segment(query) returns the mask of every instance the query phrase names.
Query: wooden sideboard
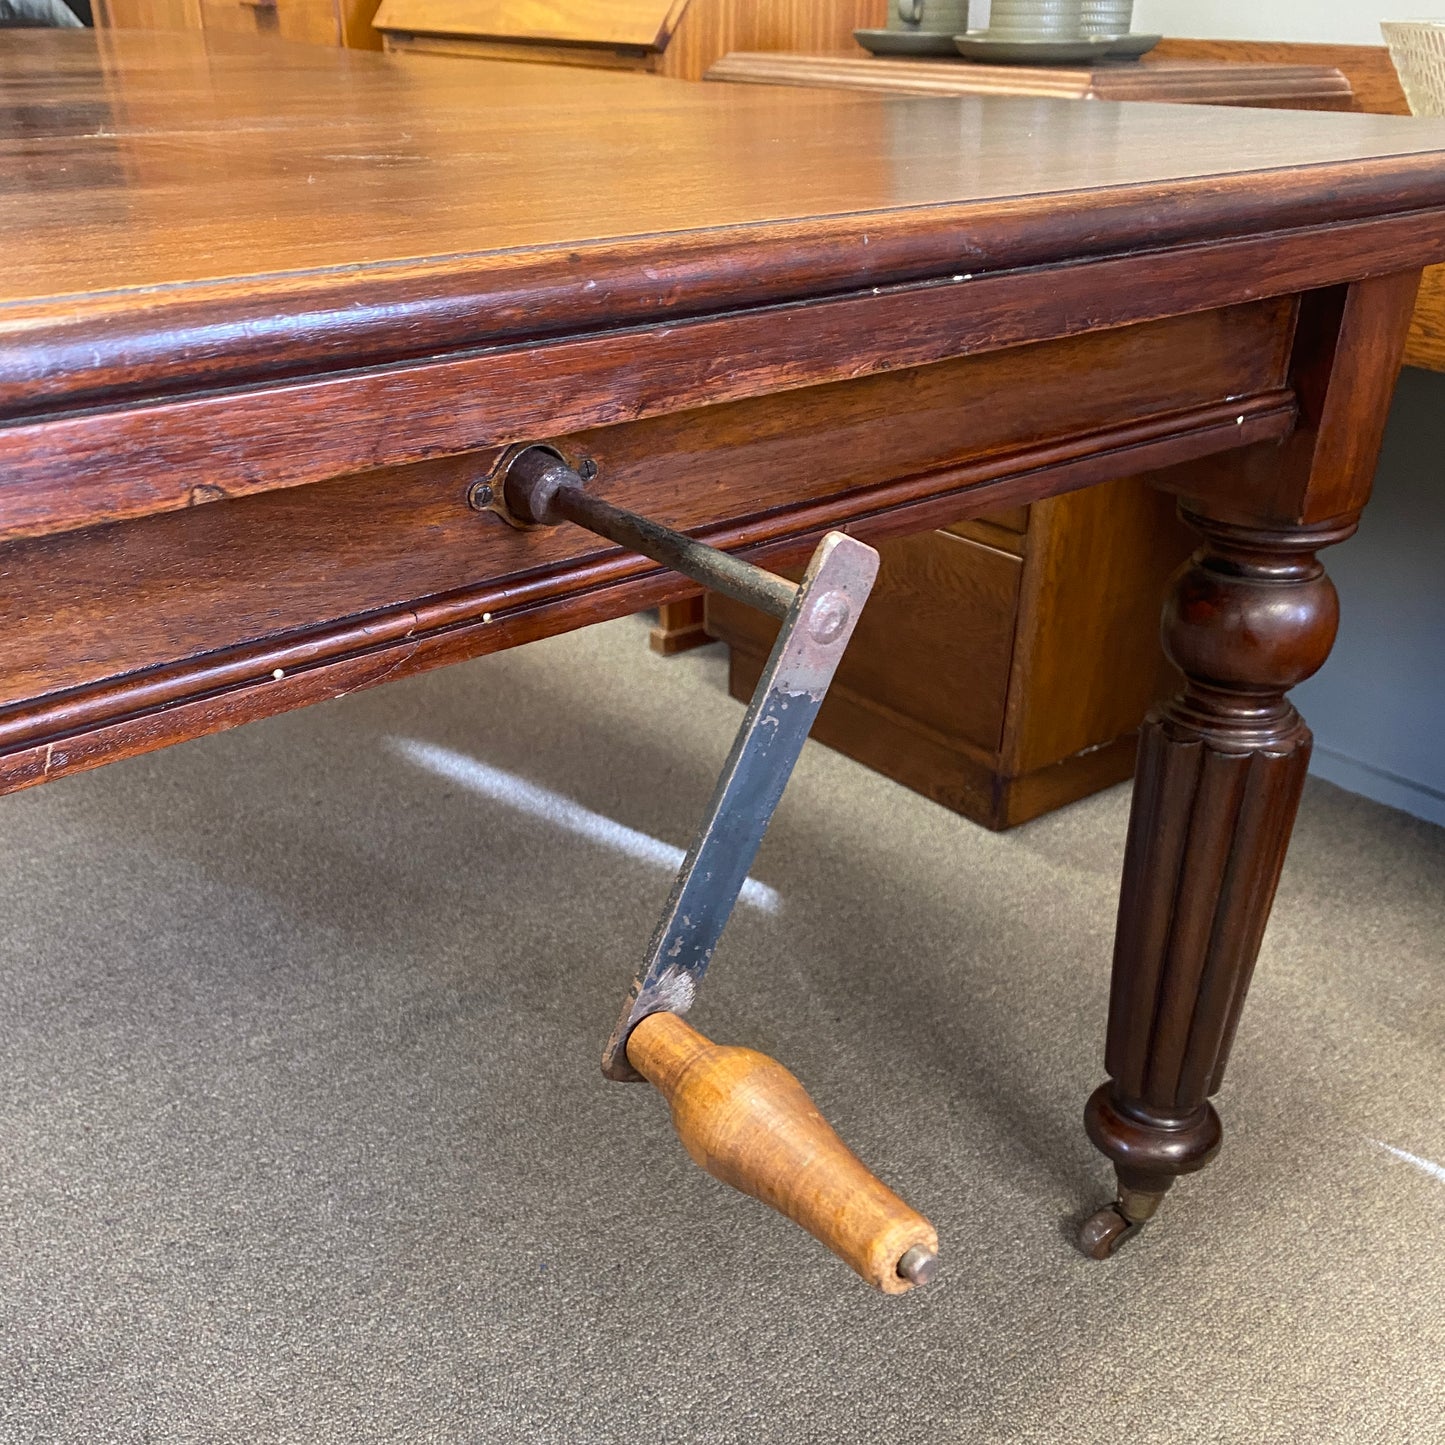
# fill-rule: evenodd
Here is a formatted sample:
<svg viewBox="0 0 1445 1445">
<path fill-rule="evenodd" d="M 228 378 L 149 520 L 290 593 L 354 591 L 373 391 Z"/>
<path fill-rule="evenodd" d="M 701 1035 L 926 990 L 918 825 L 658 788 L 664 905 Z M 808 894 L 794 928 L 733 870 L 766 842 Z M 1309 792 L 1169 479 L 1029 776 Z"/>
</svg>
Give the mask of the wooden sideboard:
<svg viewBox="0 0 1445 1445">
<path fill-rule="evenodd" d="M 1353 98 L 1350 82 L 1337 66 L 1320 63 L 1240 63 L 1201 57 L 1146 58 L 1136 63 L 1107 62 L 1086 66 L 990 65 L 937 58 L 903 59 L 868 56 L 855 48 L 853 53 L 791 53 L 734 51 L 720 58 L 706 71 L 708 80 L 936 95 L 1019 95 L 1078 100 L 1143 101 L 1288 109 L 1350 110 Z"/>
</svg>

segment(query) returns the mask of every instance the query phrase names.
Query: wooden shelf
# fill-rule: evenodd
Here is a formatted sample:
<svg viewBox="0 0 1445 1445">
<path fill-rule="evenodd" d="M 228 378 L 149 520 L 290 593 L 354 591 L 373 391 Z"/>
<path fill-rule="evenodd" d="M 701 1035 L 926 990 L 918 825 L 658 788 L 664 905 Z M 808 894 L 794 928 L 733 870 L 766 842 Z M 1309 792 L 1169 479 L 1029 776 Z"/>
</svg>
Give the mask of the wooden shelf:
<svg viewBox="0 0 1445 1445">
<path fill-rule="evenodd" d="M 1334 65 L 1242 64 L 1203 59 L 1146 59 L 1136 64 L 1102 64 L 1089 67 L 1047 67 L 977 64 L 945 59 L 885 59 L 852 54 L 804 54 L 773 52 L 733 52 L 721 58 L 706 72 L 709 80 L 945 95 L 996 94 L 1122 101 L 1143 101 L 1301 109 L 1352 109 L 1353 96 L 1349 79 Z"/>
</svg>

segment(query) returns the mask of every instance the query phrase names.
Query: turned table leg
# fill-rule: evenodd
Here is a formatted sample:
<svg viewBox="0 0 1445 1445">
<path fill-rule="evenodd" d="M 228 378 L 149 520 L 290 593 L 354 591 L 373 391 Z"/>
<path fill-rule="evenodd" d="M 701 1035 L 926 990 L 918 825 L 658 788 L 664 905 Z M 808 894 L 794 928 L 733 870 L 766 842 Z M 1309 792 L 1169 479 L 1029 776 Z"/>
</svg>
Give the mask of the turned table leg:
<svg viewBox="0 0 1445 1445">
<path fill-rule="evenodd" d="M 1079 1241 L 1087 1253 L 1102 1259 L 1153 1213 L 1176 1176 L 1203 1168 L 1221 1146 L 1221 1124 L 1210 1099 L 1218 1090 L 1278 880 L 1308 763 L 1312 736 L 1285 692 L 1320 668 L 1335 638 L 1338 610 L 1335 591 L 1314 553 L 1354 532 L 1355 517 L 1319 526 L 1256 528 L 1232 524 L 1185 508 L 1183 514 L 1205 543 L 1175 579 L 1163 613 L 1165 650 L 1186 677 L 1183 693 L 1151 714 L 1142 731 L 1120 904 L 1105 1062 L 1109 1080 L 1089 1098 L 1085 1119 L 1091 1140 L 1116 1166 L 1119 1200 L 1086 1221 Z"/>
</svg>

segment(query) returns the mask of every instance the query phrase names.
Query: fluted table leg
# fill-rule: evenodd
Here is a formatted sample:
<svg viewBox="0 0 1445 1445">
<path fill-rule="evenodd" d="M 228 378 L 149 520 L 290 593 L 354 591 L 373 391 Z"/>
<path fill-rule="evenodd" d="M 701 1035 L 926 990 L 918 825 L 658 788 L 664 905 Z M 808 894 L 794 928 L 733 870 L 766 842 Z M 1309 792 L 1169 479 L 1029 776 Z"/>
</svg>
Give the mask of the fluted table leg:
<svg viewBox="0 0 1445 1445">
<path fill-rule="evenodd" d="M 1101 1258 L 1153 1213 L 1176 1177 L 1205 1166 L 1221 1146 L 1221 1124 L 1209 1098 L 1218 1090 L 1273 899 L 1308 763 L 1312 736 L 1285 692 L 1320 668 L 1333 643 L 1339 614 L 1335 590 L 1314 553 L 1354 532 L 1354 517 L 1320 526 L 1250 528 L 1184 510 L 1185 519 L 1204 536 L 1204 545 L 1175 579 L 1164 613 L 1165 649 L 1186 677 L 1183 693 L 1150 716 L 1142 732 L 1120 905 L 1105 1063 L 1110 1078 L 1087 1102 L 1086 1125 L 1091 1139 L 1116 1166 L 1119 1200 L 1087 1221 L 1080 1241 L 1087 1252 Z"/>
</svg>

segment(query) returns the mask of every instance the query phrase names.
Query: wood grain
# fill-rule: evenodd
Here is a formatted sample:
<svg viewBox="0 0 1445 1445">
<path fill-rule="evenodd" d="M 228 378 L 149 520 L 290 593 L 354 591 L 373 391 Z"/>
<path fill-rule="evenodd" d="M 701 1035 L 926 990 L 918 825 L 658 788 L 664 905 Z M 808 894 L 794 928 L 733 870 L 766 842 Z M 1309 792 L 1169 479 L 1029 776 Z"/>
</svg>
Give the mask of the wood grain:
<svg viewBox="0 0 1445 1445">
<path fill-rule="evenodd" d="M 1158 605 L 1170 577 L 1194 549 L 1195 538 L 1177 519 L 1172 499 L 1162 496 L 1140 478 L 1121 478 L 1100 487 L 1043 501 L 1034 506 L 1021 585 L 1022 601 L 1008 690 L 1008 735 L 999 770 L 1006 779 L 1026 776 L 1134 732 L 1151 705 L 1177 687 L 1177 675 L 1158 650 Z"/>
<path fill-rule="evenodd" d="M 276 669 L 337 667 L 364 651 L 416 669 L 428 658 L 486 651 L 536 631 L 535 610 L 546 606 L 559 627 L 572 615 L 557 605 L 569 593 L 647 577 L 651 564 L 622 556 L 576 528 L 522 534 L 466 507 L 467 488 L 491 462 L 464 457 L 196 506 L 120 527 L 96 527 L 0 548 L 11 618 L 0 681 L 0 737 L 9 748 L 55 742 L 195 695 L 244 690 Z M 1071 469 L 1077 486 L 1106 474 L 1137 447 L 1159 460 L 1287 430 L 1294 407 L 1282 390 L 1293 305 L 1263 301 L 1238 308 L 668 416 L 553 437 L 569 457 L 596 461 L 599 485 L 612 500 L 724 544 L 799 549 L 828 525 L 904 531 L 1052 490 Z M 244 707 L 281 705 L 285 691 L 247 691 Z M 182 663 L 187 636 L 210 638 L 207 656 Z M 1013 409 L 996 404 L 999 394 L 1021 399 Z M 240 721 L 240 702 L 217 715 Z M 638 590 L 636 606 L 657 599 Z"/>
<path fill-rule="evenodd" d="M 882 543 L 880 575 L 812 732 L 819 741 L 846 751 L 861 709 L 981 760 L 997 754 L 1001 741 L 1021 568 L 1016 557 L 954 536 L 940 545 L 926 534 Z M 720 596 L 708 600 L 708 631 L 747 656 L 737 670 L 738 695 L 749 697 L 779 628 L 774 620 Z M 788 574 L 797 578 L 802 568 L 790 568 Z"/>
<path fill-rule="evenodd" d="M 275 34 L 281 39 L 300 43 L 380 50 L 383 39 L 371 24 L 378 0 L 97 0 L 96 24 L 107 29 L 178 30 L 206 31 L 210 33 Z"/>
<path fill-rule="evenodd" d="M 854 29 L 884 27 L 888 12 L 888 0 L 689 0 L 670 43 L 664 50 L 659 67 L 660 73 L 682 79 L 700 80 L 716 60 L 733 50 L 772 51 L 843 50 L 861 56 L 863 52 L 852 38 Z"/>
<path fill-rule="evenodd" d="M 625 557 L 608 557 L 516 580 L 490 580 L 402 608 L 367 614 L 346 623 L 218 652 L 196 652 L 181 661 L 25 703 L 0 719 L 0 791 L 29 786 L 56 776 L 331 697 L 677 599 L 693 584 Z M 1208 413 L 1113 429 L 1056 445 L 1039 446 L 705 531 L 704 539 L 724 548 L 748 548 L 756 561 L 777 567 L 813 548 L 825 530 L 841 526 L 869 541 L 934 527 L 974 505 L 982 512 L 1105 481 L 1120 473 L 1167 466 L 1180 457 L 1225 449 L 1266 436 L 1287 437 L 1294 415 L 1290 404 L 1262 407 L 1239 429 L 1233 401 Z M 230 621 L 208 639 L 212 646 L 231 633 Z"/>
<path fill-rule="evenodd" d="M 1218 512 L 1231 505 L 1242 518 L 1286 524 L 1323 523 L 1340 516 L 1356 514 L 1368 498 L 1418 287 L 1414 273 L 1401 273 L 1314 292 L 1302 304 L 1292 386 L 1301 403 L 1300 424 L 1284 448 L 1247 449 L 1221 466 L 1191 462 L 1156 478 L 1156 483 L 1186 498 L 1207 499 Z"/>
<path fill-rule="evenodd" d="M 879 581 L 813 730 L 818 740 L 990 828 L 1008 828 L 1131 774 L 1134 763 L 1134 733 L 1148 708 L 1177 687 L 1177 674 L 1158 651 L 1158 601 L 1168 577 L 1192 550 L 1192 535 L 1175 519 L 1173 503 L 1134 477 L 1037 503 L 1026 540 L 992 525 L 983 535 L 1014 541 L 1011 552 L 941 534 L 882 543 Z M 743 701 L 751 695 L 777 628 L 771 621 L 724 599 L 708 599 L 708 630 L 731 646 L 730 691 Z"/>
<path fill-rule="evenodd" d="M 1134 728 L 1113 740 L 1052 762 L 1032 772 L 1012 775 L 1004 771 L 999 755 L 937 733 L 893 712 L 884 700 L 835 687 L 828 693 L 826 720 L 814 727 L 815 739 L 929 799 L 991 830 L 1007 830 L 1133 776 L 1137 734 Z M 729 692 L 741 702 L 750 697 L 766 661 L 766 654 L 743 644 L 729 648 Z"/>
<path fill-rule="evenodd" d="M 490 40 L 464 36 L 436 35 L 389 29 L 382 32 L 383 48 L 388 54 L 403 55 L 442 56 L 470 60 L 513 62 L 592 69 L 615 70 L 640 75 L 656 74 L 657 56 L 655 52 L 634 47 L 620 48 L 594 45 Z"/>
<path fill-rule="evenodd" d="M 97 25 L 109 28 L 132 28 L 144 30 L 198 30 L 202 28 L 200 0 L 94 0 L 94 12 Z"/>
<path fill-rule="evenodd" d="M 1403 358 L 1404 364 L 1437 371 L 1445 371 L 1445 267 L 1435 266 L 1424 270 Z"/>
<path fill-rule="evenodd" d="M 749 1049 L 714 1045 L 674 1013 L 651 1014 L 634 1028 L 627 1045 L 627 1059 L 667 1100 L 678 1135 L 692 1160 L 717 1179 L 769 1205 L 807 1230 L 869 1283 L 887 1294 L 901 1294 L 913 1287 L 897 1270 L 908 1250 L 920 1247 L 937 1256 L 939 1239 L 932 1225 L 869 1172 L 823 1118 L 796 1078 L 773 1059 Z"/>
<path fill-rule="evenodd" d="M 55 417 L 0 429 L 0 463 L 7 469 L 8 505 L 3 521 L 10 535 L 33 535 L 107 517 L 138 516 L 194 504 L 200 487 L 210 496 L 301 484 L 339 473 L 534 439 L 547 427 L 573 428 L 616 419 L 661 414 L 764 390 L 785 390 L 1050 336 L 1135 322 L 1150 315 L 1226 306 L 1243 292 L 1276 295 L 1334 274 L 1397 275 L 1412 257 L 1445 251 L 1445 227 L 1431 212 L 1335 226 L 1308 248 L 1280 247 L 1272 236 L 1172 251 L 1161 257 L 1133 255 L 1062 268 L 1050 289 L 1040 290 L 1031 271 L 949 277 L 938 284 L 821 301 L 799 308 L 784 325 L 772 311 L 747 312 L 630 332 L 586 337 L 538 350 L 519 343 L 457 360 L 347 373 L 306 382 Z M 1129 288 L 1128 277 L 1148 272 L 1163 289 Z M 407 410 L 408 427 L 395 428 L 388 419 Z"/>
<path fill-rule="evenodd" d="M 215 34 L 234 34 L 246 36 L 264 36 L 277 34 L 280 27 L 275 3 L 254 4 L 244 0 L 200 0 L 200 13 L 202 29 Z"/>
<path fill-rule="evenodd" d="M 128 316 L 137 345 L 167 346 L 174 360 L 283 347 L 276 315 L 308 319 L 288 334 L 313 366 L 317 347 L 376 356 L 369 336 L 419 325 L 418 346 L 494 344 L 500 334 L 543 334 L 563 306 L 570 330 L 716 303 L 744 276 L 741 304 L 1009 265 L 1034 264 L 1445 204 L 1445 181 L 1431 152 L 1445 147 L 1445 122 L 1222 111 L 1203 129 L 1184 113 L 989 96 L 950 103 L 765 87 L 695 86 L 590 70 L 567 75 L 560 105 L 555 70 L 514 65 L 448 66 L 220 36 L 18 31 L 0 55 L 0 81 L 40 102 L 0 151 L 0 183 L 10 195 L 0 298 L 19 361 L 34 363 L 31 336 L 76 361 L 79 341 Z M 35 146 L 72 151 L 65 168 L 29 164 Z M 63 320 L 43 298 L 79 293 Z M 725 259 L 746 238 L 753 246 L 748 267 Z M 416 311 L 423 297 L 448 320 Z M 97 138 L 96 111 L 110 119 Z"/>
</svg>

